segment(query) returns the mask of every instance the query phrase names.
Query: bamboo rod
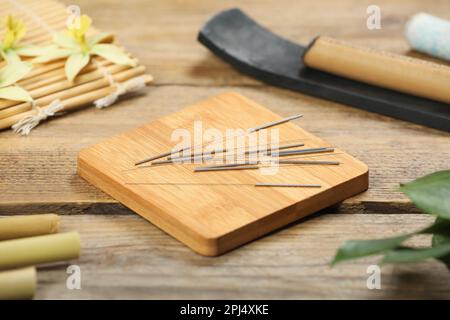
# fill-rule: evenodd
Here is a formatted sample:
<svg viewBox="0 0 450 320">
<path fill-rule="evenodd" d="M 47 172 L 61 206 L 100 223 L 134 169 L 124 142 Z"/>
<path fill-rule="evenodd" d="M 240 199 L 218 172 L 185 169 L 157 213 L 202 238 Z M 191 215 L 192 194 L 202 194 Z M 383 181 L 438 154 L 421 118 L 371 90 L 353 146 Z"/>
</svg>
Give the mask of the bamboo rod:
<svg viewBox="0 0 450 320">
<path fill-rule="evenodd" d="M 64 111 L 75 109 L 84 105 L 92 103 L 97 100 L 111 94 L 116 91 L 116 87 L 112 86 L 108 86 L 103 88 L 61 101 L 64 106 Z M 25 112 L 0 120 L 0 130 L 5 129 L 10 127 L 22 119 L 26 116 L 35 114 L 34 109 L 29 111 Z M 128 78 L 124 78 L 123 82 L 124 82 L 144 73 L 146 69 L 142 70 L 137 68 L 133 68 L 135 69 L 126 70 L 135 75 Z M 147 84 L 151 83 L 154 79 L 149 75 L 145 75 Z M 41 108 L 48 108 L 48 105 Z"/>
<path fill-rule="evenodd" d="M 39 18 L 40 24 L 36 19 L 32 19 L 29 15 L 24 15 L 20 17 L 25 21 L 26 25 L 31 27 L 30 23 L 31 24 L 40 27 L 42 22 L 42 24 L 45 24 L 49 25 L 57 21 L 59 21 L 63 19 L 68 20 L 66 19 L 70 16 L 67 12 L 63 11 L 63 12 L 56 10 L 48 10 L 46 11 L 36 12 L 36 14 L 40 19 Z"/>
<path fill-rule="evenodd" d="M 34 66 L 30 73 L 21 80 L 31 79 L 30 80 L 35 77 L 50 71 L 60 68 L 64 67 L 65 63 L 65 61 L 60 60 L 49 63 L 35 66 Z"/>
<path fill-rule="evenodd" d="M 0 240 L 6 240 L 26 237 L 49 234 L 58 232 L 60 219 L 58 215 L 54 214 L 41 214 L 37 215 L 16 216 L 1 218 L 0 221 Z"/>
<path fill-rule="evenodd" d="M 57 99 L 61 100 L 71 98 L 84 93 L 100 88 L 111 85 L 107 79 L 103 77 L 97 80 L 88 82 L 75 86 L 69 88 L 65 90 L 57 92 L 53 94 L 47 95 L 35 101 L 38 106 L 44 106 L 49 104 L 53 101 Z M 4 119 L 27 111 L 32 109 L 31 103 L 25 103 L 18 106 L 8 108 L 0 111 L 0 119 Z M 114 80 L 120 82 L 123 78 L 123 74 L 129 71 L 130 69 L 125 68 L 117 68 L 116 71 L 112 73 Z"/>
<path fill-rule="evenodd" d="M 25 1 L 21 0 L 20 3 L 28 7 L 35 8 L 40 7 L 38 6 L 43 7 L 42 4 L 45 3 L 47 3 L 46 4 L 45 8 L 48 5 L 52 5 L 56 7 L 58 6 L 64 8 L 64 5 L 59 2 L 55 1 L 41 0 L 29 1 Z M 9 5 L 11 9 L 12 8 L 17 8 L 14 4 L 8 1 L 3 5 L 2 3 L 2 8 Z"/>
<path fill-rule="evenodd" d="M 21 4 L 29 10 L 26 11 L 14 5 L 14 4 L 3 1 L 2 6 L 0 10 L 0 13 L 7 14 L 21 15 L 29 19 L 31 18 L 31 14 L 35 14 L 39 16 L 45 13 L 52 12 L 50 11 L 61 13 L 67 13 L 65 6 L 55 2 L 44 4 L 42 2 L 34 4 L 28 4 L 30 3 L 24 4 L 22 1 Z"/>
<path fill-rule="evenodd" d="M 8 300 L 31 299 L 34 295 L 36 290 L 37 284 L 36 267 L 27 267 L 25 268 L 17 269 L 6 271 L 0 272 L 0 300 Z"/>
<path fill-rule="evenodd" d="M 24 4 L 29 10 L 38 15 L 42 13 L 47 12 L 50 10 L 62 12 L 62 11 L 66 12 L 63 6 L 48 3 L 44 6 L 42 2 L 34 4 Z M 12 3 L 3 1 L 2 5 L 0 8 L 0 14 L 4 15 L 9 14 L 18 15 L 22 15 L 30 19 L 30 15 L 26 12 L 20 9 Z"/>
<path fill-rule="evenodd" d="M 117 87 L 109 86 L 104 88 L 100 89 L 69 99 L 68 99 L 63 102 L 65 111 L 72 110 L 84 105 L 93 103 L 95 101 L 106 96 L 115 92 Z M 146 83 L 148 84 L 152 82 L 153 78 L 146 74 Z M 127 79 L 127 81 L 139 75 L 143 75 L 144 71 L 136 75 Z"/>
<path fill-rule="evenodd" d="M 35 77 L 31 79 L 26 79 L 26 81 L 20 82 L 20 80 L 17 84 L 29 91 L 52 84 L 57 82 L 66 80 L 66 76 L 64 68 L 59 68 L 52 71 Z M 91 63 L 81 70 L 78 76 L 89 73 L 93 71 L 97 70 L 97 66 Z M 103 67 L 111 65 L 113 63 L 107 60 L 103 60 L 97 63 Z"/>
<path fill-rule="evenodd" d="M 78 232 L 71 232 L 67 233 L 63 233 L 18 239 L 4 241 L 0 242 L 0 269 L 6 269 L 51 263 L 61 261 L 65 261 L 78 258 L 80 253 L 80 238 Z"/>
</svg>

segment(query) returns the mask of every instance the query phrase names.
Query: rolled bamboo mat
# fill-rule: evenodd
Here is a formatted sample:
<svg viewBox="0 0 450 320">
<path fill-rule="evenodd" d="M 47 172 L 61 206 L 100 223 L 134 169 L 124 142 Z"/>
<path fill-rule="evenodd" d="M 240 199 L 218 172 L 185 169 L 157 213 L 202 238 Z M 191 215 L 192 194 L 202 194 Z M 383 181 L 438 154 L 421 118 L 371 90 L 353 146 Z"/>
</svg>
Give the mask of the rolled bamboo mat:
<svg viewBox="0 0 450 320">
<path fill-rule="evenodd" d="M 79 74 L 72 84 L 66 79 L 64 68 L 65 60 L 59 60 L 41 64 L 34 64 L 32 71 L 17 84 L 27 90 L 34 99 L 33 103 L 0 99 L 0 130 L 11 128 L 17 133 L 26 135 L 41 122 L 53 116 L 58 112 L 74 110 L 83 106 L 94 104 L 99 108 L 106 107 L 112 104 L 121 96 L 131 92 L 139 90 L 153 82 L 153 77 L 145 72 L 145 67 L 138 64 L 134 67 L 114 64 L 98 56 L 94 56 L 91 61 Z M 0 9 L 0 16 L 12 15 L 23 19 L 27 29 L 27 33 L 21 43 L 33 45 L 44 46 L 51 44 L 54 34 L 65 30 L 67 21 L 70 14 L 66 6 L 56 0 L 4 0 Z M 101 42 L 114 42 L 114 36 L 110 35 Z M 89 34 L 92 35 L 100 32 L 95 28 L 91 28 Z M 4 62 L 0 62 L 0 67 L 4 65 Z M 1 30 L 0 37 L 4 36 Z"/>
</svg>

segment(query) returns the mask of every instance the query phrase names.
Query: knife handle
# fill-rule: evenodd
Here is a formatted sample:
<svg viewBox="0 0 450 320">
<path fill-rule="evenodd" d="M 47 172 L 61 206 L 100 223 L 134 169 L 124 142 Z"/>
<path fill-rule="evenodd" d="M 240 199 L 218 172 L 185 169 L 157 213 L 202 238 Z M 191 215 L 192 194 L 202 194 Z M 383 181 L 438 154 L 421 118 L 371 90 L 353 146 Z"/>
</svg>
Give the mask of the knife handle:
<svg viewBox="0 0 450 320">
<path fill-rule="evenodd" d="M 326 37 L 317 37 L 309 46 L 303 56 L 304 64 L 309 67 L 354 80 L 389 89 L 447 103 L 450 103 L 450 67 L 414 58 L 352 45 Z"/>
</svg>

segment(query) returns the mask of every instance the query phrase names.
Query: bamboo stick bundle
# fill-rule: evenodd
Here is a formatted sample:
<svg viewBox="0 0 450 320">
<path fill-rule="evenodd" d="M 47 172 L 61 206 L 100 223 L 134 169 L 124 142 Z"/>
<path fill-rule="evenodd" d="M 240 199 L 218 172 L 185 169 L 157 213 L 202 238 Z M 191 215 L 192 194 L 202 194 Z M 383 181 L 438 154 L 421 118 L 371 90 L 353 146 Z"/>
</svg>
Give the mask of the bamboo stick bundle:
<svg viewBox="0 0 450 320">
<path fill-rule="evenodd" d="M 78 76 L 76 80 L 72 84 L 69 80 L 64 80 L 60 82 L 55 83 L 29 91 L 30 95 L 35 99 L 69 88 L 74 86 L 104 77 L 103 72 L 96 70 L 89 73 Z M 121 70 L 129 68 L 128 66 L 118 65 L 112 65 L 104 68 L 109 72 L 116 72 L 117 70 Z M 18 103 L 15 101 L 0 101 L 0 110 L 16 105 Z"/>
<path fill-rule="evenodd" d="M 89 77 L 89 81 L 81 82 L 76 86 L 72 86 L 64 90 L 59 91 L 55 93 L 45 95 L 41 98 L 36 100 L 35 102 L 38 106 L 41 105 L 46 105 L 50 104 L 53 100 L 60 99 L 64 99 L 69 98 L 78 94 L 81 94 L 89 90 L 97 89 L 99 87 L 110 85 L 109 81 L 96 71 L 91 74 L 99 76 L 97 77 Z M 22 103 L 22 104 L 12 107 L 0 110 L 0 119 L 2 119 L 19 114 L 32 109 L 32 103 Z M 120 81 L 124 71 L 125 72 L 130 70 L 123 66 L 113 66 L 109 69 L 115 81 Z M 140 71 L 145 71 L 145 68 L 141 66 L 141 67 L 136 68 Z"/>
<path fill-rule="evenodd" d="M 59 10 L 65 10 L 65 8 L 63 4 L 59 2 L 53 1 L 44 1 L 46 0 L 38 1 L 23 1 L 25 0 L 18 1 L 14 1 L 8 0 L 10 1 L 4 1 L 4 3 L 1 7 L 6 9 L 6 6 L 9 6 L 8 11 L 9 12 L 18 8 L 18 4 L 20 6 L 26 6 L 29 10 L 36 11 L 45 11 L 50 9 Z M 27 12 L 22 12 L 18 11 L 18 13 L 25 13 Z"/>
<path fill-rule="evenodd" d="M 114 86 L 108 85 L 104 87 L 93 91 L 89 91 L 83 94 L 66 99 L 61 101 L 61 103 L 64 107 L 63 110 L 66 111 L 73 110 L 79 107 L 83 106 L 87 104 L 93 103 L 97 100 L 109 95 L 115 92 L 117 88 Z M 27 116 L 31 116 L 37 113 L 33 110 L 28 110 L 30 111 L 22 112 L 17 114 L 0 120 L 0 130 L 8 128 L 15 124 Z M 145 70 L 143 66 L 127 70 L 120 77 L 122 81 L 117 82 L 121 84 L 139 76 L 144 75 Z M 153 80 L 152 76 L 146 75 L 144 79 L 145 84 L 150 84 Z M 48 105 L 40 108 L 45 109 L 51 105 Z"/>
<path fill-rule="evenodd" d="M 86 67 L 82 69 L 73 82 L 69 82 L 66 78 L 65 69 L 66 58 L 41 64 L 34 65 L 32 71 L 17 84 L 29 92 L 34 101 L 30 103 L 0 99 L 0 130 L 13 126 L 19 128 L 24 123 L 31 119 L 37 123 L 58 111 L 64 111 L 73 110 L 87 104 L 94 103 L 100 107 L 110 105 L 120 96 L 130 91 L 136 90 L 142 85 L 148 85 L 154 80 L 150 75 L 142 77 L 145 73 L 145 67 L 139 66 L 117 65 L 100 57 L 95 57 Z M 23 18 L 29 31 L 21 42 L 28 45 L 45 46 L 51 44 L 55 34 L 66 29 L 67 20 L 70 14 L 64 5 L 54 0 L 7 0 L 5 5 L 0 8 L 0 16 L 9 14 Z M 103 43 L 111 43 L 115 41 L 112 35 L 102 40 Z M 94 28 L 90 28 L 88 35 L 93 35 L 100 32 Z M 25 61 L 31 61 L 31 58 L 21 57 Z M 1 61 L 0 66 L 4 66 L 5 62 Z M 55 108 L 56 102 L 60 104 Z M 46 112 L 50 113 L 42 116 Z"/>
</svg>

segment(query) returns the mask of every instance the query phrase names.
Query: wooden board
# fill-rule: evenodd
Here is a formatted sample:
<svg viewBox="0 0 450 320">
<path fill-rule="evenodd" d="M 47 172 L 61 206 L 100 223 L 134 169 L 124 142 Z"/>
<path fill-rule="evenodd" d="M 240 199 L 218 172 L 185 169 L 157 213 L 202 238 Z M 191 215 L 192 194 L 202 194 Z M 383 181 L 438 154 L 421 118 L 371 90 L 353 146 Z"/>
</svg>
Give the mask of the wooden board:
<svg viewBox="0 0 450 320">
<path fill-rule="evenodd" d="M 258 170 L 195 173 L 191 170 L 197 164 L 134 167 L 134 163 L 150 155 L 162 153 L 175 147 L 171 137 L 174 130 L 184 128 L 193 134 L 195 121 L 202 121 L 203 129 L 215 128 L 223 132 L 227 129 L 245 129 L 282 118 L 267 109 L 238 94 L 224 93 L 133 130 L 82 150 L 78 158 L 78 174 L 199 253 L 208 256 L 216 256 L 321 209 L 368 189 L 368 169 L 365 164 L 338 149 L 320 158 L 330 158 L 340 162 L 340 166 L 280 166 L 275 175 L 268 175 Z M 331 146 L 327 143 L 291 123 L 278 126 L 280 142 L 303 141 L 306 148 Z M 321 188 L 254 188 L 256 182 L 320 184 Z"/>
</svg>

